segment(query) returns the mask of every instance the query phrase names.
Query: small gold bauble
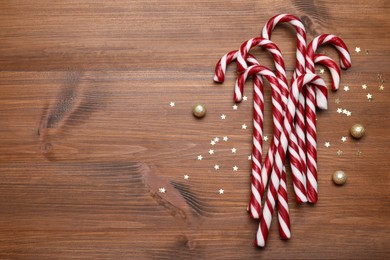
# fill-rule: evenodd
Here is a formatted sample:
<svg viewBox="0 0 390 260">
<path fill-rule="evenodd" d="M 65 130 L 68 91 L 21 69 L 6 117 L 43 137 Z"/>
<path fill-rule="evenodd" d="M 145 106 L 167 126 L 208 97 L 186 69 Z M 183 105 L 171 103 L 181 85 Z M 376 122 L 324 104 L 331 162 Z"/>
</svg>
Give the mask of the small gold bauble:
<svg viewBox="0 0 390 260">
<path fill-rule="evenodd" d="M 198 118 L 201 118 L 205 116 L 206 112 L 206 107 L 202 104 L 196 104 L 193 108 L 193 115 Z"/>
<path fill-rule="evenodd" d="M 332 178 L 334 183 L 338 185 L 342 185 L 346 183 L 347 179 L 347 176 L 345 172 L 340 170 L 334 172 Z"/>
<path fill-rule="evenodd" d="M 356 124 L 351 127 L 350 132 L 351 136 L 357 139 L 359 139 L 364 136 L 365 132 L 365 129 L 363 125 L 359 124 Z"/>
</svg>

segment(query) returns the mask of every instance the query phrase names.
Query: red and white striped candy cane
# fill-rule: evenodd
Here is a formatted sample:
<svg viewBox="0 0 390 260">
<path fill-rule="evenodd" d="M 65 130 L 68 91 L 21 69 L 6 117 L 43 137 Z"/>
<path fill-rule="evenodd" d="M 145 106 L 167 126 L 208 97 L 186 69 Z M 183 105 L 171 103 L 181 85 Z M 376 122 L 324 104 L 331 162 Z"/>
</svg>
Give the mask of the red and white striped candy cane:
<svg viewBox="0 0 390 260">
<path fill-rule="evenodd" d="M 317 165 L 317 152 L 316 119 L 316 90 L 309 85 L 307 88 L 306 99 L 306 130 L 307 152 L 307 185 L 308 201 L 312 203 L 316 203 L 318 199 Z M 313 39 L 309 45 L 307 50 L 306 61 L 306 69 L 307 73 L 315 73 L 314 60 L 314 56 L 317 49 L 320 45 L 326 44 L 330 44 L 335 47 L 339 54 L 341 67 L 345 69 L 349 68 L 351 65 L 351 61 L 348 49 L 344 42 L 338 37 L 334 35 L 323 34 Z M 317 95 L 327 95 L 327 91 L 320 93 L 317 92 Z"/>
<path fill-rule="evenodd" d="M 309 83 L 316 87 L 319 91 L 323 92 L 326 87 L 325 82 L 318 75 L 312 74 L 305 74 L 298 77 L 293 83 L 290 91 L 287 108 L 284 112 L 283 126 L 283 130 L 280 137 L 280 141 L 276 153 L 275 162 L 271 176 L 269 188 L 267 192 L 266 201 L 263 209 L 263 213 L 260 222 L 256 238 L 256 244 L 261 247 L 265 246 L 269 231 L 273 214 L 275 207 L 277 191 L 279 190 L 282 166 L 286 158 L 286 151 L 288 143 L 288 137 L 290 134 L 292 128 L 298 102 L 299 94 L 304 86 Z M 317 103 L 321 105 L 321 107 L 326 108 L 327 106 L 327 100 L 323 95 L 318 95 Z"/>
<path fill-rule="evenodd" d="M 277 46 L 269 40 L 260 37 L 256 37 L 248 40 L 241 45 L 237 57 L 237 64 L 238 62 L 237 70 L 243 72 L 248 68 L 246 61 L 246 57 L 251 48 L 255 46 L 260 46 L 266 48 L 273 56 L 276 69 L 276 76 L 280 79 L 280 83 L 283 103 L 282 106 L 283 111 L 287 103 L 288 93 L 289 92 L 287 82 L 285 66 L 281 52 Z M 306 196 L 306 192 L 304 176 L 300 160 L 297 139 L 295 134 L 295 130 L 293 130 L 291 135 L 294 137 L 290 139 L 289 147 L 291 167 L 293 174 L 293 184 L 297 202 L 301 203 L 307 201 Z M 278 138 L 273 138 L 272 142 L 263 167 L 261 175 L 262 179 L 261 186 L 260 195 L 263 196 L 266 185 L 267 185 L 273 162 L 274 152 L 278 144 Z M 235 96 L 242 96 L 244 83 L 239 81 L 235 88 Z"/>
<path fill-rule="evenodd" d="M 319 64 L 324 66 L 330 71 L 332 80 L 332 90 L 337 90 L 339 89 L 340 77 L 340 69 L 336 62 L 328 56 L 320 54 L 316 54 L 314 57 L 314 62 L 315 64 Z"/>
<path fill-rule="evenodd" d="M 291 83 L 299 76 L 305 73 L 305 66 L 306 45 L 307 47 L 306 38 L 306 33 L 305 28 L 303 24 L 300 19 L 293 15 L 289 14 L 280 14 L 271 18 L 266 24 L 263 28 L 262 32 L 262 36 L 270 40 L 272 31 L 278 24 L 283 23 L 288 23 L 295 27 L 297 39 L 296 66 Z M 295 138 L 297 139 L 299 155 L 302 167 L 302 179 L 305 179 L 306 169 L 306 148 L 305 139 L 306 141 L 305 132 L 305 88 L 300 95 L 298 108 L 296 113 L 295 126 L 295 131 L 291 132 L 296 136 L 291 136 L 290 139 L 294 140 Z M 304 194 L 306 195 L 306 191 Z"/>
<path fill-rule="evenodd" d="M 283 120 L 282 116 L 284 111 L 282 107 L 284 106 L 281 93 L 280 84 L 281 80 L 274 75 L 274 73 L 264 66 L 255 65 L 247 68 L 247 70 L 239 76 L 237 80 L 236 85 L 243 85 L 248 77 L 252 75 L 261 75 L 267 78 L 271 86 L 273 115 L 274 125 L 274 138 L 279 144 L 279 139 L 282 129 L 282 124 Z M 290 236 L 290 225 L 288 205 L 288 200 L 285 179 L 286 181 L 286 173 L 282 174 L 282 183 L 281 187 L 278 191 L 278 197 L 279 221 L 280 233 L 283 239 L 288 239 Z M 285 170 L 283 166 L 283 172 Z M 253 210 L 257 210 L 255 207 Z"/>
</svg>

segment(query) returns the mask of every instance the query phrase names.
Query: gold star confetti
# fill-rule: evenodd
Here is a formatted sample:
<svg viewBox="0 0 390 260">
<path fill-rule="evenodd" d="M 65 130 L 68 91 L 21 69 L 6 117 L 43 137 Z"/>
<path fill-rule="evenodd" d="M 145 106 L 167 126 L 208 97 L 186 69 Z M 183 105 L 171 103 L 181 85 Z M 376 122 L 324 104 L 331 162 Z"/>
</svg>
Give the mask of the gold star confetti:
<svg viewBox="0 0 390 260">
<path fill-rule="evenodd" d="M 338 97 L 336 100 L 335 98 L 335 103 L 338 104 L 340 103 L 340 99 Z"/>
<path fill-rule="evenodd" d="M 166 189 L 164 187 L 160 187 L 162 188 L 159 188 L 159 192 L 162 193 L 166 193 Z"/>
<path fill-rule="evenodd" d="M 238 171 L 238 167 L 237 166 L 233 166 L 233 171 Z"/>
<path fill-rule="evenodd" d="M 215 137 L 214 140 L 216 143 L 219 142 L 219 138 L 217 137 Z"/>
<path fill-rule="evenodd" d="M 341 139 L 342 142 L 346 142 L 347 141 L 347 137 L 343 136 Z"/>
<path fill-rule="evenodd" d="M 325 147 L 329 148 L 330 146 L 330 142 L 325 142 Z"/>
<path fill-rule="evenodd" d="M 382 91 L 384 90 L 384 86 L 382 84 L 380 87 L 379 85 L 379 90 Z"/>
<path fill-rule="evenodd" d="M 213 147 L 216 143 L 213 139 L 210 143 Z"/>
<path fill-rule="evenodd" d="M 362 89 L 366 90 L 367 89 L 367 85 L 365 84 L 363 84 L 362 87 Z"/>
<path fill-rule="evenodd" d="M 214 154 L 214 150 L 212 149 L 210 149 L 209 152 L 210 155 Z"/>
<path fill-rule="evenodd" d="M 224 114 L 222 114 L 221 117 L 222 120 L 225 120 L 226 119 L 226 115 Z"/>
<path fill-rule="evenodd" d="M 174 102 L 170 102 L 169 106 L 170 105 L 172 107 L 176 106 L 175 105 L 175 103 Z"/>
<path fill-rule="evenodd" d="M 224 136 L 223 139 L 223 141 L 228 141 L 228 137 L 226 136 Z"/>
<path fill-rule="evenodd" d="M 238 110 L 238 106 L 236 104 L 232 106 L 233 110 Z"/>
<path fill-rule="evenodd" d="M 202 155 L 198 155 L 197 158 L 198 160 L 202 160 L 203 159 Z"/>
<path fill-rule="evenodd" d="M 349 91 L 349 86 L 344 86 L 344 91 L 347 91 L 345 92 Z"/>
<path fill-rule="evenodd" d="M 243 100 L 246 101 L 248 100 L 247 96 L 243 96 Z"/>
<path fill-rule="evenodd" d="M 219 170 L 220 166 L 216 164 L 214 167 L 215 170 Z"/>
<path fill-rule="evenodd" d="M 337 152 L 338 157 L 339 156 L 343 155 L 343 151 L 339 150 Z"/>
<path fill-rule="evenodd" d="M 373 99 L 372 93 L 371 95 L 369 92 L 366 96 L 369 101 L 372 101 Z"/>
<path fill-rule="evenodd" d="M 319 73 L 322 74 L 324 74 L 325 70 L 324 69 L 320 69 Z"/>
<path fill-rule="evenodd" d="M 222 189 L 219 189 L 219 193 L 220 195 L 224 194 L 224 189 L 220 188 Z"/>
<path fill-rule="evenodd" d="M 231 150 L 232 153 L 236 153 L 237 149 L 233 147 Z"/>
<path fill-rule="evenodd" d="M 356 151 L 356 156 L 359 156 L 363 153 L 359 150 Z"/>
<path fill-rule="evenodd" d="M 184 179 L 187 180 L 189 179 L 189 175 L 184 175 Z"/>
<path fill-rule="evenodd" d="M 248 158 L 248 160 L 252 160 L 252 155 L 249 155 Z"/>
<path fill-rule="evenodd" d="M 339 114 L 343 112 L 342 108 L 338 108 L 337 110 L 337 114 L 338 112 Z"/>
<path fill-rule="evenodd" d="M 246 124 L 243 124 L 242 126 L 242 130 L 243 128 L 244 130 L 248 128 L 247 127 Z"/>
<path fill-rule="evenodd" d="M 265 141 L 269 140 L 268 139 L 268 136 L 264 136 L 263 139 Z"/>
<path fill-rule="evenodd" d="M 357 53 L 361 52 L 361 48 L 360 47 L 356 47 L 355 50 L 356 54 Z"/>
</svg>

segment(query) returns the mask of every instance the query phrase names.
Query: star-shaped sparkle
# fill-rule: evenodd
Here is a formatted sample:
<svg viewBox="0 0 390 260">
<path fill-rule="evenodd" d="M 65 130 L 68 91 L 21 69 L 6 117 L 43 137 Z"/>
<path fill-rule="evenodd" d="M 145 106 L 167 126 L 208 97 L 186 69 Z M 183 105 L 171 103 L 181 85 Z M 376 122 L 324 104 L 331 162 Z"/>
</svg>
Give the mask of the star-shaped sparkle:
<svg viewBox="0 0 390 260">
<path fill-rule="evenodd" d="M 166 189 L 164 187 L 160 187 L 162 188 L 159 188 L 159 192 L 162 193 L 166 193 Z"/>
<path fill-rule="evenodd" d="M 344 86 L 344 91 L 347 91 L 345 92 L 349 91 L 349 86 Z"/>
<path fill-rule="evenodd" d="M 379 85 L 379 90 L 383 91 L 384 90 L 384 86 L 382 84 L 380 87 Z"/>
<path fill-rule="evenodd" d="M 360 47 L 356 47 L 355 50 L 356 54 L 357 53 L 361 52 L 361 48 Z"/>
<path fill-rule="evenodd" d="M 248 97 L 247 96 L 243 96 L 243 100 L 246 101 L 248 100 Z"/>
<path fill-rule="evenodd" d="M 265 141 L 269 140 L 268 139 L 268 136 L 264 136 L 263 139 Z"/>
<path fill-rule="evenodd" d="M 169 106 L 170 105 L 172 107 L 176 106 L 175 105 L 175 103 L 174 102 L 170 102 Z"/>
<path fill-rule="evenodd" d="M 347 111 L 346 115 L 349 116 L 351 116 L 351 112 L 349 111 Z"/>
<path fill-rule="evenodd" d="M 324 69 L 320 69 L 319 73 L 322 74 L 324 74 L 325 70 Z"/>
<path fill-rule="evenodd" d="M 202 155 L 198 155 L 197 158 L 198 160 L 202 160 L 203 159 Z"/>
<path fill-rule="evenodd" d="M 236 153 L 237 149 L 233 147 L 231 150 L 232 153 Z"/>
<path fill-rule="evenodd" d="M 224 194 L 224 190 L 221 188 L 222 189 L 218 189 L 220 190 L 218 191 L 220 195 Z"/>
<path fill-rule="evenodd" d="M 369 101 L 371 101 L 373 98 L 372 94 L 368 93 L 366 96 Z"/>
<path fill-rule="evenodd" d="M 225 120 L 226 119 L 226 115 L 224 114 L 222 114 L 221 117 L 222 120 Z"/>
<path fill-rule="evenodd" d="M 223 141 L 228 141 L 228 137 L 226 136 L 224 136 L 223 139 Z"/>
<path fill-rule="evenodd" d="M 213 147 L 216 143 L 213 139 L 210 143 Z"/>
<path fill-rule="evenodd" d="M 342 110 L 343 114 L 347 114 L 348 110 L 344 109 Z"/>
<path fill-rule="evenodd" d="M 209 152 L 210 155 L 214 154 L 214 150 L 212 149 L 210 149 Z"/>
<path fill-rule="evenodd" d="M 252 155 L 249 155 L 248 158 L 248 160 L 252 160 Z"/>
<path fill-rule="evenodd" d="M 233 166 L 233 171 L 238 171 L 238 167 L 237 166 Z"/>
<path fill-rule="evenodd" d="M 338 157 L 339 155 L 340 157 L 343 153 L 343 151 L 339 150 L 337 152 Z"/>
<path fill-rule="evenodd" d="M 220 166 L 216 164 L 214 167 L 215 170 L 219 170 Z"/>
<path fill-rule="evenodd" d="M 242 126 L 242 130 L 243 128 L 244 130 L 248 128 L 247 127 L 246 124 L 243 124 Z"/>
<path fill-rule="evenodd" d="M 184 175 L 184 179 L 187 180 L 189 179 L 189 175 Z"/>
<path fill-rule="evenodd" d="M 217 137 L 215 137 L 214 140 L 216 143 L 219 142 L 219 138 Z"/>
<path fill-rule="evenodd" d="M 343 136 L 341 139 L 342 142 L 346 142 L 347 141 L 347 137 Z"/>
<path fill-rule="evenodd" d="M 338 98 L 336 98 L 335 101 L 336 104 L 339 104 L 340 103 L 340 99 Z"/>
<path fill-rule="evenodd" d="M 362 89 L 366 90 L 367 89 L 367 85 L 365 84 L 363 84 L 362 87 Z"/>
<path fill-rule="evenodd" d="M 232 106 L 233 110 L 238 110 L 238 106 L 236 105 L 234 105 Z"/>
<path fill-rule="evenodd" d="M 326 148 L 330 147 L 330 142 L 325 142 L 325 147 L 328 147 Z"/>
<path fill-rule="evenodd" d="M 343 112 L 342 108 L 338 108 L 337 110 L 337 114 L 338 112 L 339 114 Z"/>
</svg>

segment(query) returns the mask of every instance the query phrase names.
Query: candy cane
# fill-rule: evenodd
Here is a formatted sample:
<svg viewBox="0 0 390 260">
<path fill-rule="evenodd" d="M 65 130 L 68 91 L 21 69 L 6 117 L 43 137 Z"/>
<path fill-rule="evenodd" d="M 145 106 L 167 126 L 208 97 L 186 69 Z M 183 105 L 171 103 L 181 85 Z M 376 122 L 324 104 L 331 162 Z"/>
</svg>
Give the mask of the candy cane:
<svg viewBox="0 0 390 260">
<path fill-rule="evenodd" d="M 332 84 L 332 90 L 337 90 L 339 89 L 340 77 L 340 70 L 338 66 L 334 60 L 329 57 L 325 55 L 320 54 L 316 54 L 314 57 L 314 62 L 315 64 L 319 64 L 324 66 L 329 70 L 331 74 Z"/>
<path fill-rule="evenodd" d="M 280 85 L 281 80 L 274 75 L 272 71 L 263 66 L 255 65 L 249 67 L 244 73 L 239 76 L 236 82 L 236 86 L 241 84 L 242 86 L 248 77 L 252 75 L 261 75 L 267 78 L 270 83 L 271 87 L 274 127 L 274 138 L 279 144 L 279 139 L 282 129 L 283 118 L 282 117 L 284 111 L 283 108 L 284 104 L 282 100 L 282 96 L 281 92 Z M 287 239 L 291 236 L 288 206 L 288 201 L 285 181 L 286 177 L 285 170 L 283 166 L 283 174 L 282 172 L 283 179 L 283 183 L 282 188 L 278 190 L 278 207 L 280 214 L 278 214 L 279 220 L 280 233 L 283 239 Z"/>
<path fill-rule="evenodd" d="M 287 103 L 288 93 L 289 92 L 287 82 L 285 66 L 282 55 L 278 47 L 272 42 L 261 37 L 257 37 L 248 40 L 242 44 L 237 55 L 238 71 L 245 71 L 248 67 L 246 61 L 246 57 L 251 48 L 255 46 L 261 46 L 266 48 L 273 56 L 276 69 L 276 76 L 280 79 L 280 83 L 283 103 L 281 108 L 283 111 Z M 293 174 L 293 184 L 297 202 L 301 203 L 307 201 L 306 194 L 305 182 L 300 159 L 298 145 L 295 130 L 291 132 L 292 137 L 289 141 L 290 161 Z M 272 142 L 261 173 L 262 180 L 261 185 L 260 196 L 262 197 L 270 175 L 274 157 L 274 152 L 278 144 L 278 138 L 273 138 Z M 235 88 L 235 92 L 236 96 L 242 96 L 244 84 L 245 83 L 239 80 Z"/>
<path fill-rule="evenodd" d="M 302 22 L 296 17 L 292 15 L 288 14 L 280 14 L 271 18 L 266 24 L 263 28 L 262 32 L 262 36 L 265 38 L 270 39 L 272 31 L 278 24 L 283 23 L 288 23 L 295 27 L 297 39 L 296 64 L 296 68 L 293 75 L 292 82 L 299 76 L 305 73 L 305 69 L 306 41 L 306 35 L 305 28 Z M 295 132 L 295 136 L 290 137 L 292 140 L 297 139 L 299 157 L 301 162 L 302 170 L 302 179 L 305 179 L 306 169 L 306 164 L 305 123 L 305 97 L 305 88 L 301 94 L 297 111 L 297 115 L 295 121 L 295 130 L 291 133 Z M 306 196 L 306 190 L 305 193 Z"/>
<path fill-rule="evenodd" d="M 325 82 L 318 76 L 314 74 L 305 74 L 298 77 L 293 83 L 290 92 L 287 107 L 284 114 L 283 125 L 283 131 L 281 132 L 280 141 L 276 153 L 275 162 L 271 176 L 269 188 L 267 194 L 266 201 L 256 237 L 256 244 L 261 247 L 264 247 L 267 239 L 272 218 L 275 206 L 277 191 L 279 190 L 282 166 L 285 162 L 287 145 L 288 145 L 288 137 L 290 134 L 292 128 L 298 102 L 299 93 L 302 91 L 303 86 L 309 83 L 313 84 L 319 92 L 323 92 L 326 87 Z M 323 108 L 327 108 L 327 99 L 322 95 L 318 95 L 317 103 Z"/>
<path fill-rule="evenodd" d="M 317 158 L 316 115 L 316 109 L 315 105 L 316 99 L 316 94 L 326 96 L 328 91 L 321 92 L 315 91 L 310 85 L 307 87 L 306 102 L 306 130 L 307 152 L 307 187 L 308 201 L 312 203 L 316 203 L 318 199 L 317 165 Z M 317 49 L 320 45 L 326 44 L 330 44 L 334 46 L 338 52 L 340 57 L 341 68 L 346 69 L 351 66 L 351 61 L 348 49 L 344 42 L 338 37 L 334 35 L 325 34 L 315 37 L 312 42 L 309 44 L 306 57 L 306 64 L 307 66 L 306 71 L 309 73 L 315 73 L 314 60 L 314 56 Z"/>
</svg>

